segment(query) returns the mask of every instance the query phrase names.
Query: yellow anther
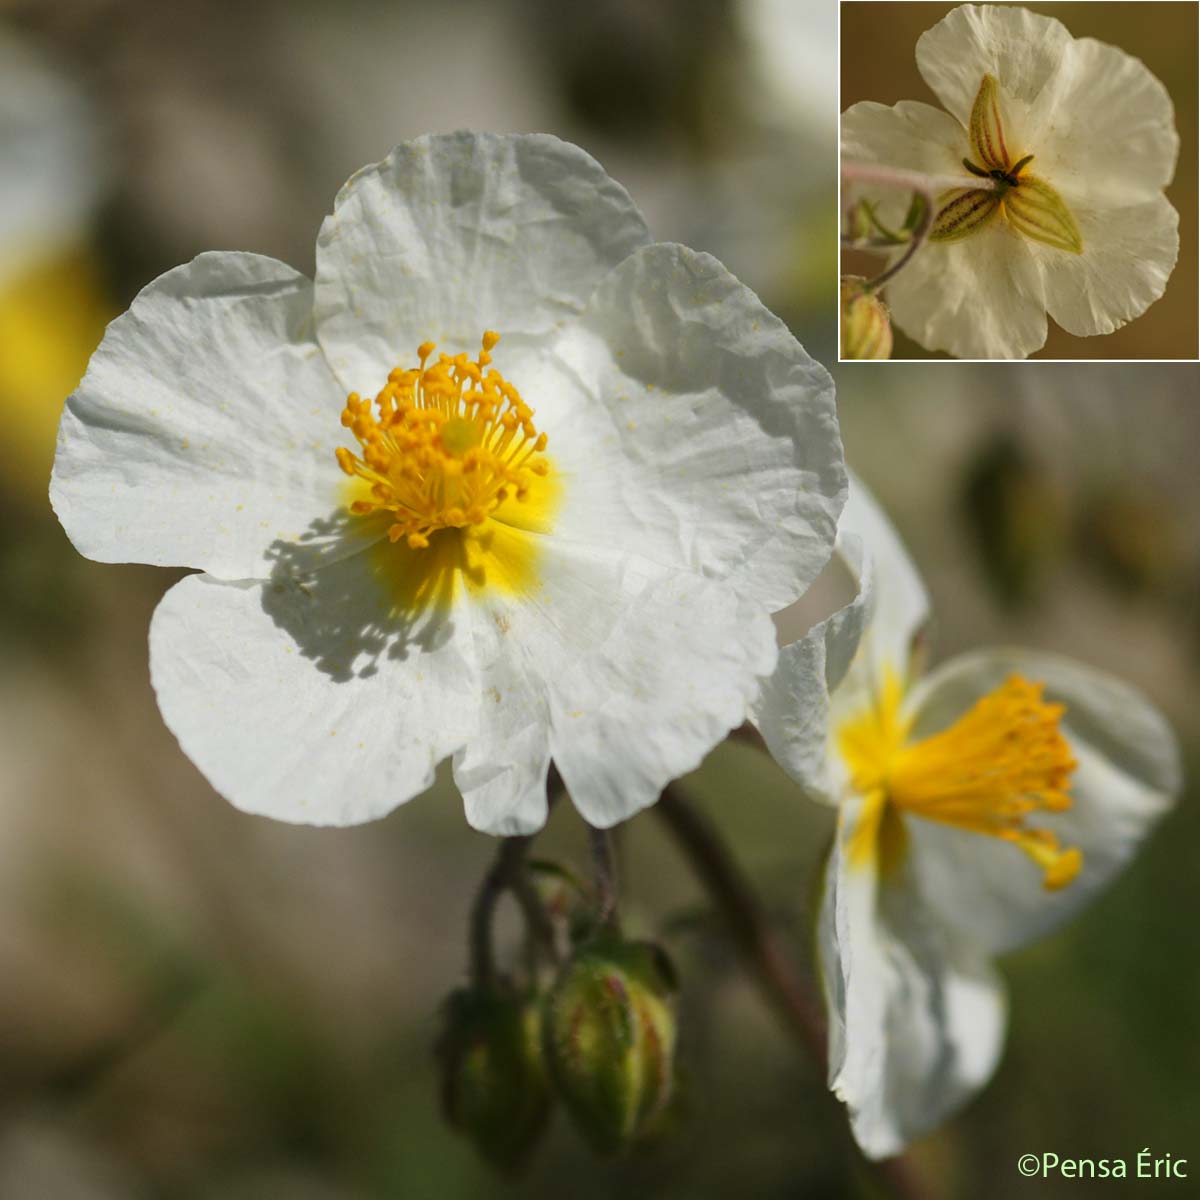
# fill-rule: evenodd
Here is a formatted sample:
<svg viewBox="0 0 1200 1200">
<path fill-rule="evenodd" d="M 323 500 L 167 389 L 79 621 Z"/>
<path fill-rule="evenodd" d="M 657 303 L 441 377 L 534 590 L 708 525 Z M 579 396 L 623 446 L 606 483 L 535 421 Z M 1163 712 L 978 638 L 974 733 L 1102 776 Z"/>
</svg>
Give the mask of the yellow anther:
<svg viewBox="0 0 1200 1200">
<path fill-rule="evenodd" d="M 1026 853 L 1042 871 L 1044 887 L 1051 890 L 1068 885 L 1082 867 L 1082 854 L 1077 848 L 1061 846 L 1054 832 L 1025 823 L 1037 811 L 1060 812 L 1071 807 L 1069 784 L 1076 762 L 1060 727 L 1065 706 L 1044 701 L 1043 687 L 1015 675 L 979 701 L 948 729 L 918 741 L 909 740 L 910 720 L 901 713 L 902 688 L 890 673 L 875 706 L 844 724 L 838 731 L 838 744 L 856 791 L 868 798 L 867 810 L 877 827 L 884 808 L 1010 842 Z"/>
<path fill-rule="evenodd" d="M 550 464 L 541 456 L 548 440 L 533 424 L 533 411 L 496 369 L 483 370 L 500 338 L 490 330 L 482 337 L 480 357 L 473 362 L 467 354 L 441 355 L 430 363 L 436 344 L 428 341 L 418 347 L 419 368 L 395 367 L 375 398 L 376 414 L 357 392 L 349 395 L 340 419 L 360 444 L 359 456 L 340 446 L 335 452 L 340 469 L 371 484 L 372 502 L 354 501 L 349 510 L 359 516 L 386 509 L 394 519 L 387 532 L 390 540 L 416 550 L 428 548 L 431 536 L 441 529 L 484 524 L 511 495 L 525 501 L 534 478 L 546 478 Z"/>
</svg>

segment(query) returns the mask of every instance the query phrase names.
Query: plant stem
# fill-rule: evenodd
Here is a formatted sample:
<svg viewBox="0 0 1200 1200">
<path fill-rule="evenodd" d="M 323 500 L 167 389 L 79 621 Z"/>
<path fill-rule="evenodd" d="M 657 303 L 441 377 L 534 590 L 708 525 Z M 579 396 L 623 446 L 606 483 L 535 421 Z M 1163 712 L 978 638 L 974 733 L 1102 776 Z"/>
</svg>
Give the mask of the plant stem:
<svg viewBox="0 0 1200 1200">
<path fill-rule="evenodd" d="M 523 864 L 524 857 L 532 840 L 531 836 L 503 838 L 493 863 L 483 878 L 473 904 L 470 919 L 470 973 L 473 985 L 481 989 L 493 986 L 496 981 L 496 970 L 492 944 L 492 935 L 495 911 L 500 897 L 510 885 Z"/>
<path fill-rule="evenodd" d="M 823 1012 L 790 957 L 783 950 L 753 889 L 734 861 L 718 833 L 696 808 L 687 802 L 674 785 L 667 786 L 654 809 L 665 823 L 726 919 L 737 944 L 775 1010 L 811 1054 L 822 1074 L 827 1070 L 827 1033 Z"/>
<path fill-rule="evenodd" d="M 992 179 L 943 175 L 926 175 L 922 173 L 878 165 L 848 162 L 841 165 L 842 179 L 846 181 L 872 183 L 910 190 L 924 199 L 918 223 L 912 230 L 906 250 L 892 265 L 862 285 L 866 291 L 876 291 L 897 274 L 910 262 L 926 239 L 932 226 L 937 204 L 937 193 L 952 189 L 967 187 L 976 190 L 993 190 L 996 185 Z"/>
<path fill-rule="evenodd" d="M 525 869 L 525 858 L 536 834 L 503 838 L 493 863 L 482 880 L 471 910 L 469 925 L 469 969 L 472 983 L 480 988 L 493 986 L 497 977 L 492 944 L 492 935 L 496 906 L 504 890 L 511 890 L 521 910 L 531 937 L 556 962 L 558 955 L 553 926 Z M 565 785 L 555 766 L 551 765 L 547 779 L 547 815 L 565 792 Z"/>
<path fill-rule="evenodd" d="M 828 1069 L 826 1024 L 819 1000 L 813 995 L 809 983 L 779 940 L 755 891 L 728 851 L 719 834 L 703 814 L 687 802 L 675 785 L 668 785 L 654 808 L 723 914 L 738 948 L 771 1006 L 809 1052 L 823 1077 Z M 880 1161 L 863 1160 L 865 1166 L 896 1200 L 926 1200 L 930 1194 L 910 1158 L 899 1156 Z"/>
<path fill-rule="evenodd" d="M 610 834 L 608 830 L 589 826 L 589 838 L 597 900 L 596 922 L 599 928 L 617 929 L 617 893 L 616 874 Z"/>
</svg>

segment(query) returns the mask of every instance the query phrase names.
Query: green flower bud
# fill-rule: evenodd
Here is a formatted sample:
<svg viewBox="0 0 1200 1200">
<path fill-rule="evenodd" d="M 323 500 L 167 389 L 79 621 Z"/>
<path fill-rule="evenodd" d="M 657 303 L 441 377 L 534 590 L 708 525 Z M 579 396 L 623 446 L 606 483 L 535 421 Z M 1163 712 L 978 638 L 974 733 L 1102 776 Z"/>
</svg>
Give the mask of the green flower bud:
<svg viewBox="0 0 1200 1200">
<path fill-rule="evenodd" d="M 845 360 L 860 359 L 888 359 L 892 353 L 893 338 L 888 311 L 877 295 L 864 289 L 864 280 L 857 277 L 843 277 L 841 284 L 841 359 Z"/>
<path fill-rule="evenodd" d="M 548 1121 L 552 1099 L 541 1055 L 540 1008 L 534 997 L 493 990 L 465 989 L 452 993 L 445 1006 L 445 1027 L 436 1049 L 442 1070 L 443 1109 L 449 1124 L 469 1138 L 484 1158 L 504 1172 L 516 1172 L 524 1165 Z"/>
<path fill-rule="evenodd" d="M 651 1130 L 671 1099 L 676 1031 L 672 999 L 674 976 L 664 954 L 650 943 L 623 942 L 611 935 L 604 935 L 580 948 L 563 970 L 546 999 L 543 1026 L 546 1059 L 552 1078 L 577 1127 L 598 1152 L 608 1154 L 622 1150 Z"/>
</svg>

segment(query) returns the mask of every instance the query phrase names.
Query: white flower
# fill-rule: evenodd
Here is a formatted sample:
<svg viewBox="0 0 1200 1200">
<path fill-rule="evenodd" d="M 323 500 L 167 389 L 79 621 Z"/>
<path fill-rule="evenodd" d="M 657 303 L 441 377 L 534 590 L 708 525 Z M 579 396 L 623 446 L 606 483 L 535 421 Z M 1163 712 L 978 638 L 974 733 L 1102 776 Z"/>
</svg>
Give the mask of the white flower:
<svg viewBox="0 0 1200 1200">
<path fill-rule="evenodd" d="M 165 596 L 151 624 L 151 673 L 165 721 L 216 789 L 243 810 L 322 825 L 375 819 L 428 787 L 437 764 L 449 756 L 472 825 L 498 834 L 531 831 L 543 822 L 551 758 L 587 820 L 607 826 L 645 806 L 737 724 L 777 657 L 769 614 L 803 591 L 827 561 L 846 485 L 830 380 L 774 317 L 714 260 L 677 245 L 653 244 L 632 201 L 585 152 L 551 137 L 455 134 L 408 142 L 346 184 L 319 236 L 315 283 L 273 259 L 209 253 L 151 283 L 112 327 L 63 417 L 51 499 L 74 544 L 90 558 L 200 567 Z"/>
<path fill-rule="evenodd" d="M 1020 8 L 966 5 L 955 9 L 918 40 L 917 67 L 947 111 L 907 100 L 890 108 L 874 102 L 857 103 L 842 115 L 842 161 L 871 162 L 939 175 L 986 175 L 997 190 L 963 189 L 942 194 L 931 240 L 888 285 L 888 301 L 897 325 L 926 348 L 974 358 L 1023 358 L 1045 344 L 1048 315 L 1074 336 L 1108 334 L 1138 316 L 1162 295 L 1178 255 L 1178 215 L 1161 191 L 1173 178 L 1179 145 L 1170 95 L 1144 64 L 1120 50 L 1090 38 L 1075 39 L 1059 21 Z M 908 204 L 907 197 L 890 196 L 887 204 Z"/>
<path fill-rule="evenodd" d="M 76 385 L 111 315 L 95 265 L 85 250 L 88 227 L 106 181 L 96 124 L 73 80 L 0 28 L 0 411 L 6 431 L 0 450 L 0 467 L 5 487 L 27 488 L 38 504 L 43 504 L 63 396 Z"/>
<path fill-rule="evenodd" d="M 1016 649 L 983 650 L 955 658 L 919 679 L 917 662 L 928 611 L 927 595 L 894 530 L 855 479 L 839 530 L 839 554 L 858 578 L 859 594 L 845 608 L 781 651 L 779 667 L 758 704 L 757 722 L 775 758 L 814 795 L 840 807 L 818 920 L 820 958 L 829 1015 L 830 1086 L 849 1107 L 854 1134 L 868 1156 L 888 1156 L 944 1119 L 989 1079 L 1001 1051 L 1005 1022 L 1004 996 L 989 959 L 1048 932 L 1081 908 L 1119 870 L 1180 789 L 1180 766 L 1174 738 L 1160 715 L 1134 690 L 1095 670 L 1052 655 Z"/>
<path fill-rule="evenodd" d="M 0 289 L 33 265 L 57 254 L 82 239 L 105 180 L 95 122 L 89 116 L 86 101 L 68 77 L 0 28 L 0 177 Z"/>
</svg>

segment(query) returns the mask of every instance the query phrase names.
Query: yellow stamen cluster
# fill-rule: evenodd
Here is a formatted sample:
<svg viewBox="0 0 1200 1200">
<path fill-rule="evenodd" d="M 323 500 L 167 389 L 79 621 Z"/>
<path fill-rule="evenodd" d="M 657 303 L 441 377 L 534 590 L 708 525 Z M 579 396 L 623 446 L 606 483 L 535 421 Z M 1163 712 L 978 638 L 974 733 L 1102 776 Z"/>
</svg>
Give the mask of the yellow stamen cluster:
<svg viewBox="0 0 1200 1200">
<path fill-rule="evenodd" d="M 473 362 L 467 354 L 441 355 L 430 365 L 435 344 L 427 341 L 418 348 L 419 367 L 393 369 L 373 403 L 351 392 L 340 419 L 360 443 L 361 457 L 341 446 L 335 453 L 343 472 L 369 483 L 371 499 L 354 500 L 350 510 L 359 516 L 386 510 L 395 516 L 387 535 L 415 550 L 428 547 L 430 536 L 439 529 L 483 525 L 505 499 L 525 500 L 536 477 L 548 475 L 549 462 L 541 456 L 548 438 L 534 428 L 532 410 L 497 369 L 488 369 L 499 334 L 484 332 L 481 353 Z"/>
<path fill-rule="evenodd" d="M 890 680 L 878 708 L 848 723 L 839 733 L 839 745 L 850 769 L 852 785 L 876 804 L 871 820 L 878 825 L 880 804 L 890 804 L 899 812 L 955 826 L 969 832 L 993 836 L 1018 846 L 1042 869 L 1047 890 L 1059 889 L 1074 880 L 1083 863 L 1079 848 L 1064 848 L 1050 830 L 1029 827 L 1025 821 L 1037 811 L 1058 812 L 1070 808 L 1069 781 L 1076 764 L 1059 726 L 1066 707 L 1043 700 L 1043 686 L 1013 675 L 944 731 L 914 743 L 908 740 L 908 724 L 899 715 L 901 688 Z"/>
</svg>

